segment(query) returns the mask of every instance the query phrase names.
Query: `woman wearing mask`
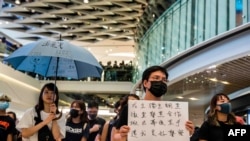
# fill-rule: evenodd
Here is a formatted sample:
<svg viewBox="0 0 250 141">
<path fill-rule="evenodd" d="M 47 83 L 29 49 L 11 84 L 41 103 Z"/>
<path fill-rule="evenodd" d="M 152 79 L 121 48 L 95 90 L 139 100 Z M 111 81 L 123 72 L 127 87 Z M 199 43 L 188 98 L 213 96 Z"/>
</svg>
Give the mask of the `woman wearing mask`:
<svg viewBox="0 0 250 141">
<path fill-rule="evenodd" d="M 223 130 L 227 128 L 224 127 L 231 125 L 235 125 L 240 124 L 236 122 L 236 120 L 235 115 L 232 113 L 231 108 L 231 103 L 229 102 L 230 100 L 228 96 L 222 93 L 218 93 L 220 94 L 216 94 L 211 100 L 210 105 L 210 109 L 207 120 L 203 123 L 199 131 L 199 141 L 224 141 L 224 134 Z"/>
<path fill-rule="evenodd" d="M 66 138 L 62 141 L 87 141 L 89 134 L 89 128 L 87 115 L 85 103 L 84 102 L 79 100 L 76 100 L 71 103 L 71 109 L 69 113 L 69 116 L 66 123 Z"/>
<path fill-rule="evenodd" d="M 22 138 L 23 136 L 23 141 L 61 141 L 61 139 L 65 137 L 65 120 L 64 116 L 62 116 L 58 119 L 59 112 L 57 108 L 58 107 L 59 95 L 58 88 L 52 83 L 46 83 L 42 88 L 39 97 L 38 102 L 36 106 L 27 110 L 22 117 L 17 125 L 17 128 L 21 130 Z"/>
</svg>

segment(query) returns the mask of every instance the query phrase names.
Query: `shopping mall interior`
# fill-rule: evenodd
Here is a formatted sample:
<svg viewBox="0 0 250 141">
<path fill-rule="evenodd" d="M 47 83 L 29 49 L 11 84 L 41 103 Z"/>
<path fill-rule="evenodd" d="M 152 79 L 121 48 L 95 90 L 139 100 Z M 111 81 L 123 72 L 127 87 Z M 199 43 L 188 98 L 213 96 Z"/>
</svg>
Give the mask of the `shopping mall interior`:
<svg viewBox="0 0 250 141">
<path fill-rule="evenodd" d="M 181 101 L 188 102 L 189 117 L 197 126 L 202 123 L 208 110 L 211 97 L 218 93 L 225 93 L 230 97 L 235 114 L 243 117 L 246 123 L 250 124 L 248 113 L 249 109 L 250 77 L 249 73 L 250 67 L 250 0 L 163 0 L 36 0 L 4 0 L 0 15 L 0 36 L 1 40 L 0 53 L 1 60 L 0 67 L 0 93 L 5 93 L 11 96 L 12 100 L 10 109 L 16 111 L 20 118 L 24 110 L 36 104 L 40 88 L 47 82 L 55 82 L 54 77 L 46 77 L 33 72 L 19 71 L 13 68 L 3 59 L 21 47 L 42 39 L 57 40 L 65 40 L 77 46 L 84 48 L 93 54 L 104 70 L 101 77 L 86 77 L 79 79 L 75 79 L 68 77 L 61 77 L 55 79 L 60 91 L 60 109 L 68 109 L 71 102 L 75 99 L 80 99 L 86 102 L 94 100 L 100 102 L 100 115 L 106 118 L 114 117 L 113 104 L 126 94 L 136 94 L 143 98 L 144 94 L 140 81 L 143 70 L 152 65 L 162 65 L 169 73 L 168 92 L 163 96 L 163 100 L 170 101 Z"/>
</svg>

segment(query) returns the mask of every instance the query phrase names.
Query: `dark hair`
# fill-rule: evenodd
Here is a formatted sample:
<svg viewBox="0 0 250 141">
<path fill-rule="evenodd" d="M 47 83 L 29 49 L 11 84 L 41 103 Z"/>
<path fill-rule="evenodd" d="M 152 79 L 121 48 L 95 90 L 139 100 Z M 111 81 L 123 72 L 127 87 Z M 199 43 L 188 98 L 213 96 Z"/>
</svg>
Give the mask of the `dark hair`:
<svg viewBox="0 0 250 141">
<path fill-rule="evenodd" d="M 117 101 L 116 102 L 114 105 L 115 110 L 116 109 L 119 108 L 120 104 L 120 101 L 122 100 L 119 100 Z"/>
<path fill-rule="evenodd" d="M 8 111 L 7 114 L 12 114 L 14 119 L 12 120 L 16 121 L 17 120 L 16 113 L 12 111 Z"/>
<path fill-rule="evenodd" d="M 120 105 L 121 109 L 119 110 L 122 110 L 124 106 L 128 104 L 129 97 L 133 97 L 137 99 L 138 100 L 140 100 L 139 96 L 138 96 L 135 94 L 129 94 L 125 96 L 124 96 L 120 103 Z"/>
<path fill-rule="evenodd" d="M 99 109 L 99 104 L 98 103 L 94 101 L 90 101 L 89 103 L 88 101 L 88 108 L 95 108 Z"/>
<path fill-rule="evenodd" d="M 35 107 L 38 111 L 40 111 L 44 109 L 44 103 L 42 98 L 45 87 L 46 88 L 51 91 L 54 91 L 56 98 L 54 102 L 56 106 L 57 107 L 58 107 L 59 97 L 59 92 L 57 86 L 53 83 L 49 83 L 45 84 L 42 88 L 40 92 L 38 103 Z M 57 113 L 59 113 L 58 108 L 56 112 Z"/>
<path fill-rule="evenodd" d="M 164 67 L 160 66 L 153 66 L 149 67 L 145 70 L 144 71 L 142 75 L 142 84 L 144 80 L 148 80 L 151 74 L 152 73 L 158 71 L 159 71 L 163 72 L 166 76 L 167 79 L 168 77 L 168 73 L 166 69 Z M 144 86 L 145 85 L 143 85 L 144 92 L 146 89 Z"/>
<path fill-rule="evenodd" d="M 217 101 L 222 97 L 226 97 L 229 102 L 230 100 L 230 99 L 226 94 L 222 93 L 217 93 L 219 94 L 214 95 L 211 100 L 210 103 L 210 112 L 214 112 L 213 109 L 214 111 L 217 105 Z"/>
<path fill-rule="evenodd" d="M 72 105 L 76 103 L 80 108 L 83 112 L 84 113 L 80 116 L 81 118 L 81 122 L 84 122 L 82 123 L 88 122 L 87 114 L 86 109 L 86 107 L 84 101 L 80 100 L 76 100 L 72 102 L 70 107 L 74 106 Z M 68 121 L 72 121 L 72 117 L 70 117 L 69 116 Z"/>
<path fill-rule="evenodd" d="M 217 109 L 216 111 L 217 101 L 222 97 L 226 97 L 230 102 L 230 98 L 225 94 L 223 93 L 219 93 L 215 95 L 214 95 L 211 100 L 210 103 L 210 110 L 208 116 L 208 120 L 211 125 L 219 126 L 219 124 L 217 118 Z M 227 118 L 228 124 L 234 124 L 236 121 L 235 115 L 233 113 L 229 113 Z"/>
</svg>

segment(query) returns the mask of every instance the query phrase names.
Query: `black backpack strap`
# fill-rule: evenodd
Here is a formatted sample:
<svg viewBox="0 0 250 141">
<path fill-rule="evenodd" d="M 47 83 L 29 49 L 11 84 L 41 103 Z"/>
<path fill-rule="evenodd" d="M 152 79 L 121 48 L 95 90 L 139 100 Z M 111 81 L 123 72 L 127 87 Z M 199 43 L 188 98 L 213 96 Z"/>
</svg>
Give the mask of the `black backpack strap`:
<svg viewBox="0 0 250 141">
<path fill-rule="evenodd" d="M 41 122 L 42 122 L 41 118 L 40 111 L 37 110 L 39 109 L 35 107 L 34 109 L 35 109 L 37 116 L 34 117 L 35 122 L 35 126 L 36 125 Z"/>
<path fill-rule="evenodd" d="M 41 141 L 55 141 L 53 137 L 53 135 L 51 131 L 48 126 L 49 125 L 46 125 L 42 127 L 38 132 L 38 140 Z M 38 111 L 38 110 L 35 106 L 35 110 L 37 114 L 37 117 L 34 117 L 35 123 L 36 126 L 38 124 L 43 121 L 41 119 L 40 111 Z"/>
</svg>

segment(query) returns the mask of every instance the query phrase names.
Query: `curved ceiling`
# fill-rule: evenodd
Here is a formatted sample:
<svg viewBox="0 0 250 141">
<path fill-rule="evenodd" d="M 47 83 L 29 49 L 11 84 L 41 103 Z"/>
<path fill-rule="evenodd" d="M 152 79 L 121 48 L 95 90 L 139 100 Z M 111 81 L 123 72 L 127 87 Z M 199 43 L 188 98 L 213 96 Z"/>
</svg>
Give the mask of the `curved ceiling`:
<svg viewBox="0 0 250 141">
<path fill-rule="evenodd" d="M 5 3 L 10 3 L 16 6 L 12 7 L 5 6 L 4 12 L 5 13 L 1 15 L 0 19 L 6 20 L 20 24 L 23 26 L 15 27 L 8 27 L 8 29 L 19 30 L 24 32 L 34 34 L 29 37 L 21 37 L 24 39 L 36 39 L 42 36 L 59 38 L 59 34 L 64 39 L 75 41 L 86 42 L 92 43 L 108 39 L 114 40 L 123 41 L 133 40 L 134 35 L 134 31 L 139 20 L 138 21 L 139 17 L 143 14 L 142 5 L 146 5 L 146 0 L 90 0 L 88 1 L 80 0 L 18 0 L 19 3 L 13 0 L 5 0 Z"/>
<path fill-rule="evenodd" d="M 38 0 L 5 0 L 4 8 L 0 14 L 0 20 L 4 21 L 8 21 L 8 24 L 4 24 L 0 23 L 1 25 L 0 31 L 4 32 L 9 38 L 13 38 L 17 43 L 22 45 L 44 38 L 60 39 L 68 40 L 75 45 L 88 48 L 93 53 L 97 59 L 105 64 L 109 61 L 117 60 L 119 62 L 123 61 L 127 62 L 131 61 L 135 57 L 134 50 L 134 37 L 138 24 L 147 4 L 147 0 Z"/>
</svg>

